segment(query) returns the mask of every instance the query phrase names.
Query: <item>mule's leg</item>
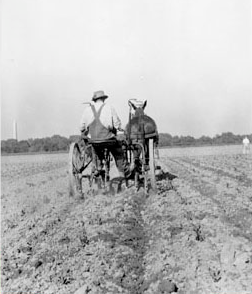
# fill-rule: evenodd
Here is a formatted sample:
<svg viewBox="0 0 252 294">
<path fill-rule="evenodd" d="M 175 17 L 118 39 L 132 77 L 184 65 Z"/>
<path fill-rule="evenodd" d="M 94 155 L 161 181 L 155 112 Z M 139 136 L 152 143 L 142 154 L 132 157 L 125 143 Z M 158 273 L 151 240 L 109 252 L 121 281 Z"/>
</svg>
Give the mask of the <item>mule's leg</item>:
<svg viewBox="0 0 252 294">
<path fill-rule="evenodd" d="M 144 144 L 145 159 L 144 166 L 144 171 L 150 170 L 149 169 L 149 163 L 150 157 L 149 153 L 150 155 L 149 148 L 149 139 L 145 139 Z"/>
<path fill-rule="evenodd" d="M 156 191 L 156 186 L 155 169 L 154 152 L 154 143 L 153 139 L 150 139 L 149 142 L 149 156 L 150 154 L 149 160 L 150 172 L 151 186 L 154 191 Z"/>
<path fill-rule="evenodd" d="M 141 147 L 137 145 L 135 145 L 133 151 L 134 168 L 135 170 L 134 180 L 134 184 L 137 190 L 139 189 L 140 183 L 140 175 L 142 171 L 142 165 L 140 157 L 141 155 Z"/>
<path fill-rule="evenodd" d="M 134 177 L 134 185 L 137 191 L 139 188 L 139 174 L 136 170 Z"/>
</svg>

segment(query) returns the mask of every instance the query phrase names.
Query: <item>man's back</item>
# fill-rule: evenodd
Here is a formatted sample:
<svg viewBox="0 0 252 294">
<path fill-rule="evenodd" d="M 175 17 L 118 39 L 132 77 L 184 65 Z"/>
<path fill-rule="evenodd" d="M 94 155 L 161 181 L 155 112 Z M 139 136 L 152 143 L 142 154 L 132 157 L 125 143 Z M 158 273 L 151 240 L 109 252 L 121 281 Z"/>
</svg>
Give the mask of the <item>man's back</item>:
<svg viewBox="0 0 252 294">
<path fill-rule="evenodd" d="M 108 103 L 98 100 L 98 101 L 85 108 L 81 119 L 80 130 L 88 130 L 90 138 L 97 140 L 108 139 L 114 137 L 113 130 L 121 127 L 121 122 L 116 112 L 112 106 Z"/>
</svg>

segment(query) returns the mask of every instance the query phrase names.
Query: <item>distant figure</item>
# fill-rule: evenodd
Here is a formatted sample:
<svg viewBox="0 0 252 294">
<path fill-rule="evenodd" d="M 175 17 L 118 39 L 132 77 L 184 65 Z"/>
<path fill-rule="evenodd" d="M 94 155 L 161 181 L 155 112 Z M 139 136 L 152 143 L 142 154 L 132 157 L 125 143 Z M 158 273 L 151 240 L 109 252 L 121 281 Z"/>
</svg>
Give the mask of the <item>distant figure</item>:
<svg viewBox="0 0 252 294">
<path fill-rule="evenodd" d="M 249 154 L 250 148 L 250 142 L 248 138 L 247 139 L 247 135 L 243 140 L 243 154 Z"/>
</svg>

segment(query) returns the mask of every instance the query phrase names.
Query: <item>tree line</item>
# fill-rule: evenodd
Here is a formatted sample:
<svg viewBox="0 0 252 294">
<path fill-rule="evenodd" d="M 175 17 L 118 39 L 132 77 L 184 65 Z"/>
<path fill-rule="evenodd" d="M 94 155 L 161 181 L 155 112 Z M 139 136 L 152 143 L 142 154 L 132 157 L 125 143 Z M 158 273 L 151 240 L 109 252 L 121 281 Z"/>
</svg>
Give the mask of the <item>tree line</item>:
<svg viewBox="0 0 252 294">
<path fill-rule="evenodd" d="M 195 138 L 191 136 L 173 136 L 169 134 L 165 133 L 163 133 L 159 134 L 159 146 L 162 147 L 172 147 L 181 146 L 179 147 L 188 146 L 194 146 L 215 145 L 221 145 L 242 144 L 242 140 L 243 140 L 245 136 L 247 136 L 251 143 L 252 141 L 252 134 L 249 135 L 236 135 L 231 132 L 225 132 L 220 135 L 218 134 L 213 137 L 206 136 L 202 136 L 199 138 Z"/>
<path fill-rule="evenodd" d="M 1 154 L 11 153 L 44 152 L 59 152 L 63 151 L 68 152 L 69 146 L 72 142 L 77 142 L 80 140 L 80 136 L 76 135 L 71 136 L 68 138 L 59 135 L 55 135 L 51 137 L 31 139 L 18 141 L 14 139 L 1 140 Z M 174 147 L 193 146 L 216 145 L 241 144 L 243 139 L 246 135 L 235 135 L 231 132 L 227 132 L 220 135 L 217 135 L 212 138 L 207 136 L 202 136 L 199 138 L 195 138 L 191 136 L 173 136 L 167 133 L 159 133 L 159 147 Z M 252 143 L 252 134 L 247 136 Z"/>
<path fill-rule="evenodd" d="M 12 153 L 43 152 L 49 152 L 68 151 L 69 147 L 69 146 L 72 142 L 76 142 L 79 140 L 80 136 L 76 135 L 71 136 L 68 138 L 59 135 L 55 135 L 51 137 L 31 139 L 18 141 L 14 139 L 2 140 L 1 141 L 1 152 L 2 154 L 7 153 Z"/>
</svg>

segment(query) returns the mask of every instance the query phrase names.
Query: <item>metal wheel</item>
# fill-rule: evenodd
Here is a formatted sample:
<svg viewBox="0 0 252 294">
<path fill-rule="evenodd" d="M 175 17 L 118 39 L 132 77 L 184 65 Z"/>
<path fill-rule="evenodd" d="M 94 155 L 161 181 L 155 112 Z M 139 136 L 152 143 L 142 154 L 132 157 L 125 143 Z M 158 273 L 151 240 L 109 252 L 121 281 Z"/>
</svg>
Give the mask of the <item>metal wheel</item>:
<svg viewBox="0 0 252 294">
<path fill-rule="evenodd" d="M 83 165 L 83 161 L 79 147 L 77 143 L 73 143 L 70 145 L 69 156 L 69 171 L 68 169 L 69 175 L 69 196 L 82 196 L 82 178 L 81 173 L 80 171 Z"/>
<path fill-rule="evenodd" d="M 149 166 L 150 170 L 149 171 L 150 175 L 151 187 L 155 192 L 156 190 L 156 186 L 155 169 L 154 152 L 154 141 L 153 139 L 149 139 Z"/>
</svg>

